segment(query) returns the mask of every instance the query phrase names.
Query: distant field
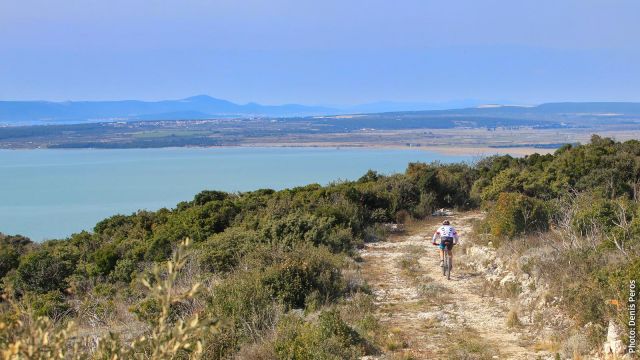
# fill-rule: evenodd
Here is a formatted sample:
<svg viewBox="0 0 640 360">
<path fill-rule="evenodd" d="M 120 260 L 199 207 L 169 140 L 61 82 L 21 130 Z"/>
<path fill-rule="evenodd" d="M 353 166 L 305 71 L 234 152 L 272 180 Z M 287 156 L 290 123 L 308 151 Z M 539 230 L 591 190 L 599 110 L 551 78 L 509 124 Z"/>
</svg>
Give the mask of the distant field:
<svg viewBox="0 0 640 360">
<path fill-rule="evenodd" d="M 397 148 L 420 147 L 457 153 L 481 152 L 485 153 L 506 152 L 520 154 L 535 152 L 549 152 L 565 143 L 586 143 L 594 133 L 620 140 L 640 139 L 640 110 L 604 103 L 599 105 L 585 104 L 570 107 L 548 104 L 534 108 L 508 107 L 350 115 L 285 118 L 255 118 L 121 122 L 62 125 L 9 127 L 0 128 L 0 148 L 10 149 L 25 148 L 151 148 L 197 146 L 201 147 L 224 146 L 251 146 L 390 147 Z"/>
</svg>

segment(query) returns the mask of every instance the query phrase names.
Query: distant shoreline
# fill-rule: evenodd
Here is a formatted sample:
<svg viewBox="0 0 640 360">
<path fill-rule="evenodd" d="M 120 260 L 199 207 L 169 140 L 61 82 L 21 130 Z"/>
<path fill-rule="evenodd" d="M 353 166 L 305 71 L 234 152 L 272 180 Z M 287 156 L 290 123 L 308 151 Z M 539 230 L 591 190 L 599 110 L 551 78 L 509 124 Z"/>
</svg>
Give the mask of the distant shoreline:
<svg viewBox="0 0 640 360">
<path fill-rule="evenodd" d="M 0 151 L 64 151 L 87 150 L 103 151 L 116 150 L 189 149 L 222 149 L 245 148 L 289 148 L 294 149 L 298 148 L 303 149 L 313 148 L 322 149 L 334 149 L 339 148 L 350 149 L 395 150 L 426 151 L 446 155 L 486 156 L 497 155 L 510 155 L 519 157 L 529 155 L 536 153 L 541 154 L 547 154 L 555 152 L 555 148 L 526 147 L 503 147 L 481 146 L 464 147 L 456 146 L 424 146 L 379 145 L 373 144 L 329 144 L 325 143 L 319 144 L 308 143 L 288 144 L 257 143 L 257 144 L 228 145 L 212 146 L 177 146 L 157 147 L 103 148 L 99 147 L 53 148 L 42 147 L 30 148 L 1 148 Z"/>
<path fill-rule="evenodd" d="M 466 147 L 437 145 L 439 146 L 424 146 L 379 145 L 371 144 L 364 145 L 344 144 L 334 144 L 330 145 L 324 144 L 316 144 L 303 143 L 294 145 L 290 144 L 283 145 L 265 144 L 259 144 L 232 146 L 220 146 L 220 148 L 248 148 L 252 147 L 261 148 L 340 148 L 373 149 L 403 150 L 422 151 L 429 151 L 442 154 L 451 155 L 488 156 L 497 154 L 500 155 L 508 155 L 522 156 L 534 154 L 534 153 L 545 154 L 553 153 L 556 149 L 555 148 L 521 147 L 504 147 L 476 146 Z M 205 147 L 208 148 L 217 148 L 215 147 Z"/>
<path fill-rule="evenodd" d="M 620 141 L 640 138 L 640 105 L 598 104 L 553 104 L 531 108 L 508 107 L 462 109 L 458 110 L 364 114 L 357 117 L 332 116 L 326 117 L 217 119 L 206 120 L 144 121 L 80 124 L 75 125 L 18 127 L 0 128 L 0 148 L 7 149 L 31 148 L 128 149 L 196 147 L 340 147 L 427 150 L 447 154 L 474 154 L 478 155 L 509 154 L 520 156 L 536 153 L 550 153 L 564 144 L 588 143 L 593 133 Z M 613 112 L 621 115 L 609 116 Z"/>
</svg>

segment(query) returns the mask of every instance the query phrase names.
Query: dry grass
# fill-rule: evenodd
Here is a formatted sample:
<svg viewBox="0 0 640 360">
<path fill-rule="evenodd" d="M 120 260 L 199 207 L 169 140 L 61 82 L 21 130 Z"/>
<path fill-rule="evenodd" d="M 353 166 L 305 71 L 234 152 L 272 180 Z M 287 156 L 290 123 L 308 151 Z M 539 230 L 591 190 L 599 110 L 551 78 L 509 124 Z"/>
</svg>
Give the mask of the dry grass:
<svg viewBox="0 0 640 360">
<path fill-rule="evenodd" d="M 451 291 L 442 285 L 434 282 L 429 282 L 417 286 L 418 294 L 431 305 L 440 305 L 450 303 L 452 302 Z"/>
<path fill-rule="evenodd" d="M 436 226 L 441 220 L 439 217 L 427 217 L 424 219 L 414 219 L 412 218 L 407 221 L 404 228 L 405 232 L 402 236 L 411 236 L 419 234 L 423 232 L 425 228 L 431 228 Z"/>
<path fill-rule="evenodd" d="M 278 358 L 276 354 L 272 343 L 274 339 L 266 339 L 265 341 L 254 343 L 249 344 L 241 348 L 238 352 L 234 357 L 234 359 L 243 360 L 274 360 Z"/>
<path fill-rule="evenodd" d="M 533 349 L 538 352 L 545 351 L 543 352 L 556 353 L 560 350 L 561 345 L 558 341 L 554 340 L 543 340 L 538 342 L 533 345 Z"/>
<path fill-rule="evenodd" d="M 392 355 L 391 360 L 417 360 L 417 359 L 414 355 L 409 352 L 399 352 L 401 353 L 396 353 Z"/>
<path fill-rule="evenodd" d="M 449 340 L 443 343 L 444 348 L 444 352 L 449 359 L 471 360 L 487 360 L 494 359 L 494 356 L 499 356 L 499 352 L 495 345 L 489 343 L 478 334 L 473 328 L 465 327 L 455 336 L 450 337 Z"/>
<path fill-rule="evenodd" d="M 422 272 L 420 268 L 419 260 L 420 256 L 416 253 L 407 253 L 399 258 L 397 262 L 397 266 L 402 270 L 404 275 L 408 276 L 410 278 L 415 280 Z"/>
<path fill-rule="evenodd" d="M 395 327 L 388 330 L 388 334 L 385 340 L 384 345 L 385 349 L 389 351 L 397 351 L 408 347 L 408 342 L 407 344 L 406 338 L 400 328 Z"/>
<path fill-rule="evenodd" d="M 422 323 L 422 327 L 426 330 L 431 331 L 436 331 L 436 330 L 441 328 L 441 324 L 439 320 L 435 317 L 431 317 L 427 319 Z"/>
<path fill-rule="evenodd" d="M 478 293 L 483 297 L 492 297 L 506 299 L 516 299 L 522 291 L 522 288 L 519 281 L 506 281 L 502 285 L 497 281 L 489 281 L 483 279 L 477 283 Z"/>
<path fill-rule="evenodd" d="M 523 325 L 518 315 L 518 313 L 516 309 L 511 309 L 507 315 L 506 322 L 506 324 L 509 328 L 514 329 L 521 328 Z"/>
</svg>

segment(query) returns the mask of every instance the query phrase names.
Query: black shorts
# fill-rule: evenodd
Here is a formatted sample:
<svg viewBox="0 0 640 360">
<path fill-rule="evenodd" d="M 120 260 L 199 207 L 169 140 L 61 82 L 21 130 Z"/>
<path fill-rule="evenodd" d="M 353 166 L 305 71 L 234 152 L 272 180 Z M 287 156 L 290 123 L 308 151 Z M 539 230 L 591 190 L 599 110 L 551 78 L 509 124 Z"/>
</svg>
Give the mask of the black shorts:
<svg viewBox="0 0 640 360">
<path fill-rule="evenodd" d="M 452 237 L 442 237 L 440 241 L 440 245 L 439 246 L 441 250 L 444 250 L 445 248 L 450 251 L 452 250 L 454 243 L 454 238 Z"/>
</svg>

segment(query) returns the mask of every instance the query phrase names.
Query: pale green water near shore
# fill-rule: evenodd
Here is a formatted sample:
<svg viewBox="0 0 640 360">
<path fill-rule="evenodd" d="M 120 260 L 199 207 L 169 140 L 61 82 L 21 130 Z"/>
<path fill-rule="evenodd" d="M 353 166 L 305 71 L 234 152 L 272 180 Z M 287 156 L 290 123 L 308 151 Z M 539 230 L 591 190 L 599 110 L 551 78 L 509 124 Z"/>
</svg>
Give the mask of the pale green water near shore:
<svg viewBox="0 0 640 360">
<path fill-rule="evenodd" d="M 210 189 L 229 191 L 244 191 L 266 188 L 279 189 L 313 183 L 325 184 L 338 179 L 356 180 L 370 168 L 386 174 L 404 171 L 409 162 L 422 161 L 458 162 L 471 160 L 471 156 L 453 156 L 417 150 L 297 148 L 172 148 L 168 149 L 84 150 L 0 150 L 0 232 L 11 234 L 22 234 L 36 240 L 65 237 L 81 230 L 91 230 L 97 221 L 118 213 L 128 214 L 139 209 L 155 210 L 164 207 L 173 207 L 180 201 L 189 200 L 201 190 Z"/>
</svg>

